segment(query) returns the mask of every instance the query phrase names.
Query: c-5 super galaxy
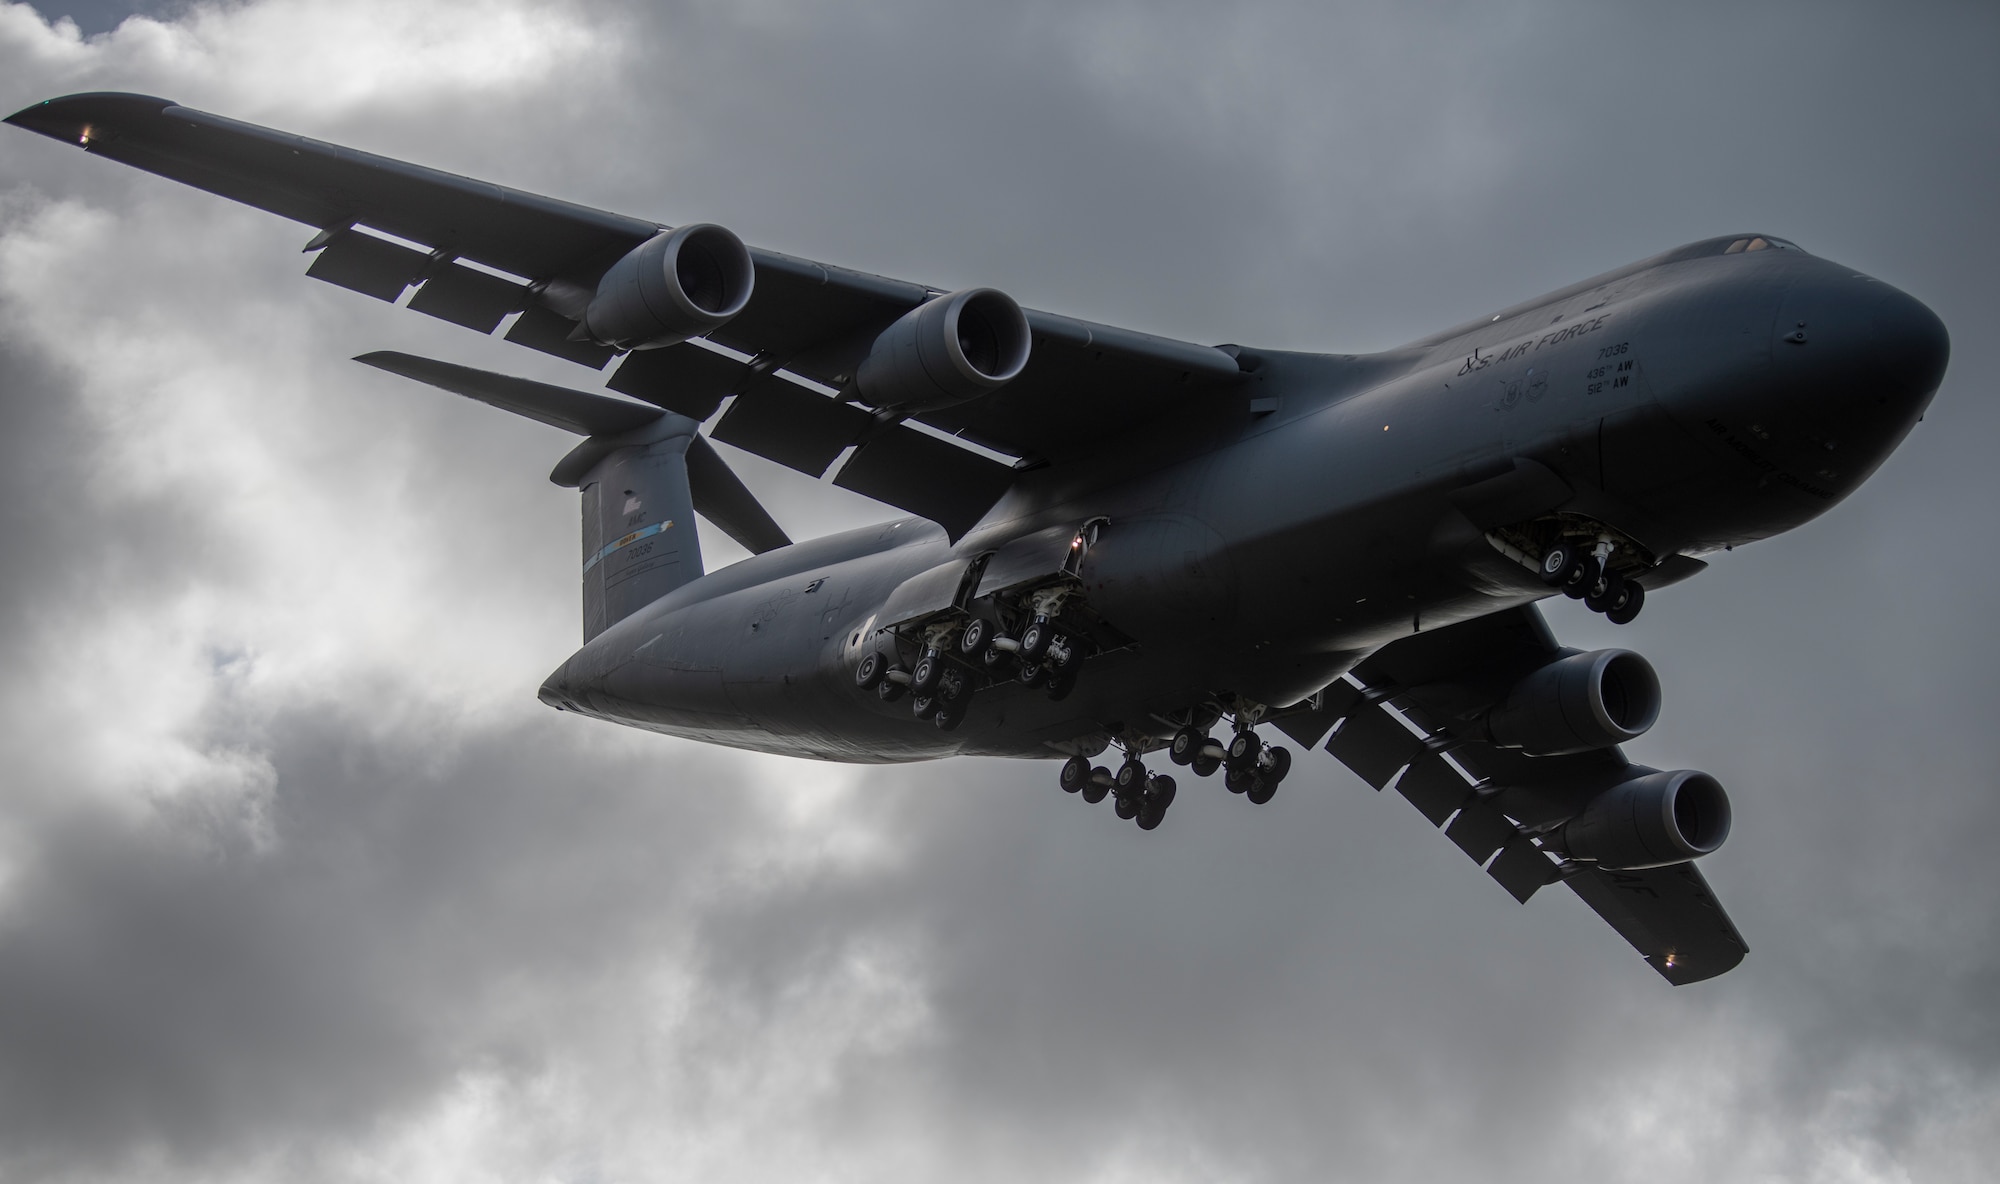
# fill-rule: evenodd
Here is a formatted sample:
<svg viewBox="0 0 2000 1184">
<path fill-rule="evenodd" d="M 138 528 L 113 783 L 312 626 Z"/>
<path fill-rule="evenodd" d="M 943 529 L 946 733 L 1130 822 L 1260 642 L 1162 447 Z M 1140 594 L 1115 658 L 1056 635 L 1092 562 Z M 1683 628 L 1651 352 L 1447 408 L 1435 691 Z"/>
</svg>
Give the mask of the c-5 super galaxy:
<svg viewBox="0 0 2000 1184">
<path fill-rule="evenodd" d="M 1561 648 L 1534 604 L 1564 594 L 1624 624 L 1658 591 L 1703 569 L 1702 554 L 1775 535 L 1820 515 L 1864 481 L 1918 420 L 1942 377 L 1949 345 L 1940 320 L 1910 296 L 1771 235 L 1731 234 L 1684 246 L 1383 353 L 1355 356 L 1198 346 L 1026 309 L 992 288 L 944 292 L 749 247 L 712 223 L 667 227 L 398 162 L 135 95 L 86 94 L 42 102 L 6 122 L 308 225 L 312 276 L 441 319 L 611 373 L 605 396 L 397 353 L 358 359 L 584 436 L 550 478 L 582 493 L 583 646 L 546 679 L 540 698 L 560 710 L 723 745 L 838 761 L 907 761 L 969 754 L 1062 759 L 1060 786 L 1152 830 L 1170 813 L 1177 782 L 1146 767 L 1155 755 L 1267 804 L 1293 764 L 1268 731 L 1329 751 L 1375 789 L 1393 786 L 1515 898 L 1564 882 L 1676 984 L 1714 977 L 1739 963 L 1747 947 L 1692 862 L 1720 847 L 1731 824 L 1726 793 L 1708 774 L 1634 766 L 1618 750 L 1657 718 L 1659 680 L 1637 653 Z M 710 437 L 900 508 L 913 518 L 795 544 L 731 472 Z M 754 554 L 712 573 L 703 567 L 697 513 Z"/>
</svg>

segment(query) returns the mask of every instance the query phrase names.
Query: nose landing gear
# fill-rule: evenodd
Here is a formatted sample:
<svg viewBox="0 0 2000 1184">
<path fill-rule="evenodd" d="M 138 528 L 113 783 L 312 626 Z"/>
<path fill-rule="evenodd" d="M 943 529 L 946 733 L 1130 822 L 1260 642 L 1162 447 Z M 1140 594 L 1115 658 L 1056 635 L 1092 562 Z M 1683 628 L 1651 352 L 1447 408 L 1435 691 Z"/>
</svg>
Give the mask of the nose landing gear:
<svg viewBox="0 0 2000 1184">
<path fill-rule="evenodd" d="M 1590 610 L 1604 614 L 1614 624 L 1625 624 L 1636 618 L 1644 604 L 1645 588 L 1609 565 L 1615 545 L 1611 540 L 1600 538 L 1593 546 L 1574 539 L 1561 539 L 1546 548 L 1538 570 L 1544 582 L 1574 599 L 1582 599 Z"/>
</svg>

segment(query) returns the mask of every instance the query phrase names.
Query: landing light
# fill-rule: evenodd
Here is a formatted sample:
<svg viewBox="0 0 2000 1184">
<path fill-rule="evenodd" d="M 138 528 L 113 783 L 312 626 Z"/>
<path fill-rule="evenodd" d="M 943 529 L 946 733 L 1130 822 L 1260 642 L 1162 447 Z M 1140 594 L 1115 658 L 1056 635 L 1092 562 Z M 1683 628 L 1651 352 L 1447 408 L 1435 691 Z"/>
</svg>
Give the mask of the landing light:
<svg viewBox="0 0 2000 1184">
<path fill-rule="evenodd" d="M 1670 968 L 1674 967 L 1678 956 L 1674 953 L 1667 953 L 1664 963 L 1665 967 Z"/>
</svg>

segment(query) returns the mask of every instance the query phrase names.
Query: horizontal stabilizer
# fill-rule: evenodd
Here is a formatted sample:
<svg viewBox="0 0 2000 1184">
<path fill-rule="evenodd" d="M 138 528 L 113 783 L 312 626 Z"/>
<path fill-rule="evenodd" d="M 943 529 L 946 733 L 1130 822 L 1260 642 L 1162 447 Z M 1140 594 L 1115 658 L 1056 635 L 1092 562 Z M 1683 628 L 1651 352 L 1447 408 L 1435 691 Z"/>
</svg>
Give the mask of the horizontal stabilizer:
<svg viewBox="0 0 2000 1184">
<path fill-rule="evenodd" d="M 629 431 L 659 419 L 663 412 L 655 407 L 392 351 L 378 351 L 355 358 L 364 364 L 444 389 L 579 435 L 611 435 Z"/>
<path fill-rule="evenodd" d="M 669 414 L 656 407 L 392 351 L 378 351 L 354 360 L 464 396 L 588 438 L 559 465 L 551 480 L 571 488 L 602 460 L 622 446 L 618 436 L 649 425 Z M 697 434 L 685 452 L 693 509 L 754 554 L 790 545 L 790 539 L 712 446 Z"/>
<path fill-rule="evenodd" d="M 688 449 L 686 459 L 695 510 L 752 553 L 759 554 L 790 545 L 791 541 L 707 439 L 697 435 Z"/>
</svg>

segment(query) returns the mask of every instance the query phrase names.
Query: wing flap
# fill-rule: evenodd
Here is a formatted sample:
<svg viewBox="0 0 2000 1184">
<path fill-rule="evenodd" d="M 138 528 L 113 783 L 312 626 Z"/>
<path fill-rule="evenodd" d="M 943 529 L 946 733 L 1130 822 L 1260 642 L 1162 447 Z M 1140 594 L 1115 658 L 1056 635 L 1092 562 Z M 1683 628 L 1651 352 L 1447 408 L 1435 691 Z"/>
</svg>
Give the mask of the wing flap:
<svg viewBox="0 0 2000 1184">
<path fill-rule="evenodd" d="M 977 524 L 1011 486 L 1017 473 L 1009 466 L 900 424 L 871 436 L 842 467 L 834 481 L 836 485 L 914 513 L 941 525 L 954 543 Z"/>
<path fill-rule="evenodd" d="M 387 302 L 395 302 L 411 284 L 417 282 L 430 260 L 427 254 L 350 228 L 337 232 L 317 254 L 307 272 L 308 276 Z"/>
<path fill-rule="evenodd" d="M 768 377 L 740 394 L 711 431 L 714 438 L 817 478 L 823 475 L 839 454 L 853 444 L 873 422 L 867 412 L 812 392 L 784 379 Z"/>
<path fill-rule="evenodd" d="M 527 306 L 530 298 L 528 286 L 454 262 L 437 264 L 408 303 L 408 308 L 484 334 L 491 334 L 506 316 Z"/>
</svg>

